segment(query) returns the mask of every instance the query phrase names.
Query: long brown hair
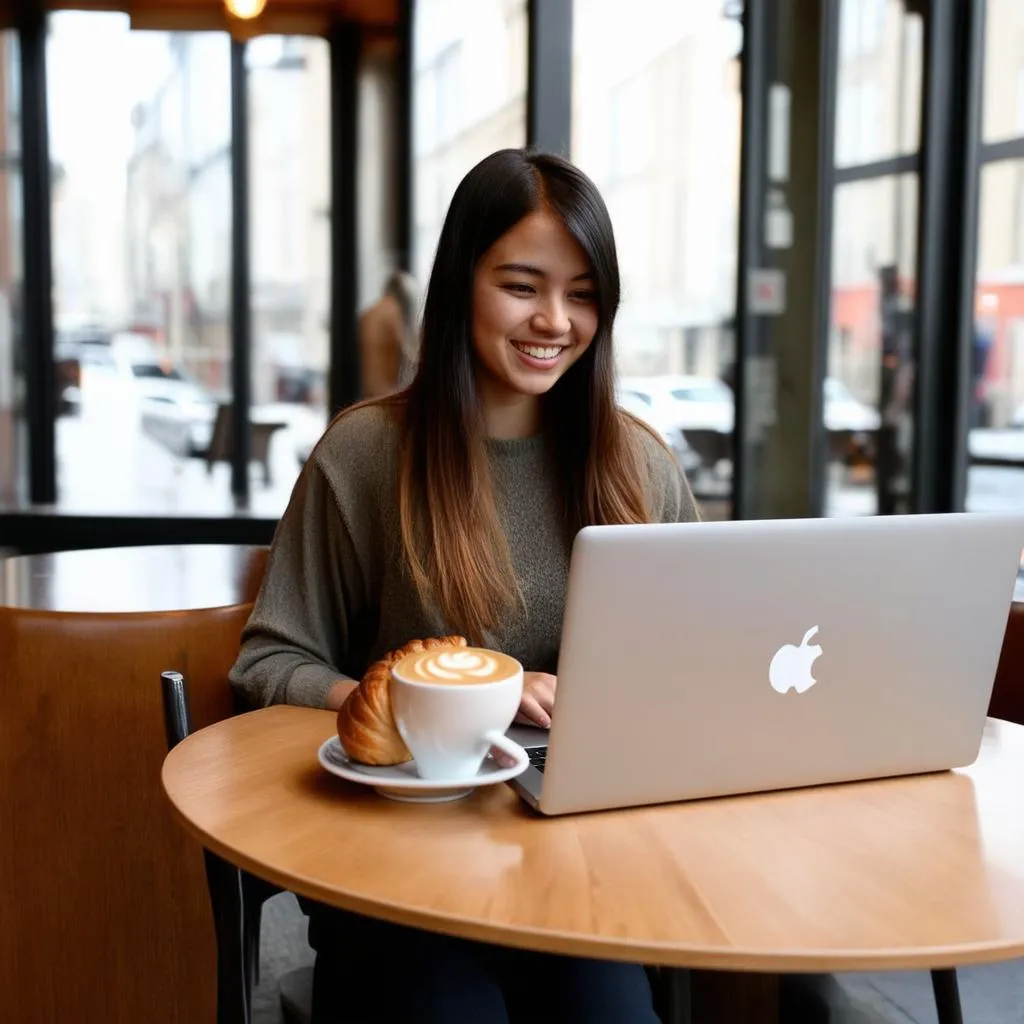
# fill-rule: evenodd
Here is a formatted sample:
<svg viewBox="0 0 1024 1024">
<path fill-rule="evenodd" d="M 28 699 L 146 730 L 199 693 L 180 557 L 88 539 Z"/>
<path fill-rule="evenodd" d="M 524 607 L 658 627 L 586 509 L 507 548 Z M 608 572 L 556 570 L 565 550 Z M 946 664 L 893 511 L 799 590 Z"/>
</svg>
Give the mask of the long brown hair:
<svg viewBox="0 0 1024 1024">
<path fill-rule="evenodd" d="M 476 389 L 471 310 L 474 272 L 485 252 L 520 220 L 543 206 L 558 215 L 587 256 L 594 278 L 599 317 L 594 342 L 542 400 L 543 429 L 563 488 L 567 536 L 587 525 L 647 522 L 645 466 L 636 426 L 615 405 L 612 329 L 620 297 L 620 281 L 612 226 L 605 204 L 593 183 L 573 165 L 555 156 L 513 148 L 493 153 L 470 171 L 456 190 L 444 223 L 425 301 L 419 364 L 413 383 L 394 403 L 402 419 L 398 490 L 402 538 L 407 565 L 423 600 L 434 600 L 449 625 L 476 642 L 518 603 L 519 593 L 507 543 L 497 515 L 486 450 L 483 414 Z"/>
</svg>

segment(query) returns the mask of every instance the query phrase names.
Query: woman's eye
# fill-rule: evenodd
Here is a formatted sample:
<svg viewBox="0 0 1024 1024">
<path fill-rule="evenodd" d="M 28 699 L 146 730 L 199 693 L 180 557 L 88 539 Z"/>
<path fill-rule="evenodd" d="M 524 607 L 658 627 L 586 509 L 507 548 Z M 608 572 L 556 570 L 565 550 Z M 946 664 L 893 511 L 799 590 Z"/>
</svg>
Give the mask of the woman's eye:
<svg viewBox="0 0 1024 1024">
<path fill-rule="evenodd" d="M 525 295 L 534 293 L 534 288 L 527 284 L 514 282 L 503 285 L 503 288 L 508 291 L 518 294 Z"/>
<path fill-rule="evenodd" d="M 570 297 L 575 301 L 590 303 L 596 301 L 596 292 L 592 291 L 579 291 L 571 293 Z"/>
</svg>

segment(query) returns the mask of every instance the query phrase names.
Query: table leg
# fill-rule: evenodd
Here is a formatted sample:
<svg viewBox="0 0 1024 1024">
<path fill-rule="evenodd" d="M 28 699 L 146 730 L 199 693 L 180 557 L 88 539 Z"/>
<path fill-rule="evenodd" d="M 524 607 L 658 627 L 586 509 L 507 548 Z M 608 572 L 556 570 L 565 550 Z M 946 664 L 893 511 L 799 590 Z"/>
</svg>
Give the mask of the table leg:
<svg viewBox="0 0 1024 1024">
<path fill-rule="evenodd" d="M 694 970 L 690 978 L 691 1024 L 723 1024 L 727 1022 L 742 1022 L 746 1024 L 779 1024 L 779 977 L 773 974 Z"/>
<path fill-rule="evenodd" d="M 955 969 L 932 970 L 931 976 L 939 1024 L 963 1024 L 962 1008 L 959 996 L 957 975 Z"/>
<path fill-rule="evenodd" d="M 682 968 L 661 967 L 648 969 L 651 978 L 656 1012 L 662 1024 L 691 1024 L 690 1005 L 690 971 Z"/>
</svg>

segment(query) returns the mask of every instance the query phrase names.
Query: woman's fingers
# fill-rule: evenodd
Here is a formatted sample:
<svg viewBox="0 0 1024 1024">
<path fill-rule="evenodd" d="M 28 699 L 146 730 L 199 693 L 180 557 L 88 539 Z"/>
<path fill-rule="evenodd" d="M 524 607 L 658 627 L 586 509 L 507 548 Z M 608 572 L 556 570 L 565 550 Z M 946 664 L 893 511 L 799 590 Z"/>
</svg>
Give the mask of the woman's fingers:
<svg viewBox="0 0 1024 1024">
<path fill-rule="evenodd" d="M 523 724 L 537 725 L 542 728 L 549 728 L 551 723 L 550 710 L 553 706 L 553 697 L 549 697 L 546 708 L 541 700 L 532 693 L 524 693 L 520 703 L 519 714 L 516 720 Z"/>
</svg>

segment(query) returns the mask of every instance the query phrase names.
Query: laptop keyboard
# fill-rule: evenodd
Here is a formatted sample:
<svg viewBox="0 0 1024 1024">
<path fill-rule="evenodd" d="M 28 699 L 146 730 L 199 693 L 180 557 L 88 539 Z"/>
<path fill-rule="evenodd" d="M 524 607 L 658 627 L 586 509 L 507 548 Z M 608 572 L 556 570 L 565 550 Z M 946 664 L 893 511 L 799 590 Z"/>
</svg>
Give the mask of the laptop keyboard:
<svg viewBox="0 0 1024 1024">
<path fill-rule="evenodd" d="M 529 757 L 529 763 L 540 772 L 544 772 L 546 763 L 547 747 L 539 747 L 537 748 L 529 748 L 527 752 Z"/>
</svg>

